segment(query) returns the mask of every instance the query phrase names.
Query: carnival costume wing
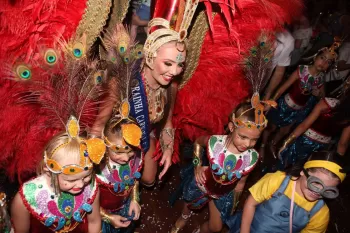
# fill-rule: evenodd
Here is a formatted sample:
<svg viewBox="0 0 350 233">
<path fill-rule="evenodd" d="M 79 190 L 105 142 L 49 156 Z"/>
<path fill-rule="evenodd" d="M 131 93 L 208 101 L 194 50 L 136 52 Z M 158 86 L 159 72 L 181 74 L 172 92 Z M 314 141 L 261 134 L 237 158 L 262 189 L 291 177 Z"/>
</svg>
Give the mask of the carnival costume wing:
<svg viewBox="0 0 350 233">
<path fill-rule="evenodd" d="M 175 137 L 176 141 L 175 145 L 178 146 L 184 138 L 193 141 L 201 135 L 209 135 L 222 134 L 230 112 L 247 97 L 251 87 L 245 78 L 243 66 L 239 65 L 244 61 L 244 57 L 260 35 L 262 30 L 273 33 L 279 30 L 283 30 L 282 25 L 292 21 L 293 17 L 301 13 L 303 1 L 297 0 L 285 2 L 281 0 L 255 1 L 242 0 L 234 2 L 235 9 L 234 15 L 230 12 L 231 18 L 227 18 L 227 14 L 212 12 L 212 32 L 208 23 L 205 11 L 199 14 L 190 33 L 187 51 L 186 67 L 177 97 L 173 114 L 173 126 L 177 129 Z M 179 162 L 178 150 L 175 146 L 175 153 L 173 157 L 173 162 Z M 233 5 L 223 1 L 221 6 Z M 227 21 L 232 21 L 232 25 L 229 30 Z M 212 1 L 213 5 L 218 1 Z"/>
<path fill-rule="evenodd" d="M 38 121 L 40 109 L 39 105 L 17 105 L 18 93 L 24 93 L 32 81 L 47 81 L 54 69 L 60 69 L 56 64 L 61 64 L 61 51 L 57 50 L 60 46 L 59 40 L 74 42 L 84 41 L 85 50 L 89 49 L 99 35 L 106 23 L 109 16 L 113 15 L 113 20 L 109 21 L 107 29 L 124 18 L 129 0 L 114 0 L 115 3 L 122 3 L 123 7 L 116 11 L 116 5 L 110 0 L 86 0 L 80 1 L 58 0 L 49 1 L 29 0 L 19 1 L 2 1 L 0 12 L 0 60 L 1 64 L 0 75 L 0 96 L 1 100 L 0 125 L 2 132 L 2 136 L 0 144 L 2 148 L 1 168 L 6 168 L 13 178 L 16 169 L 15 164 L 9 168 L 8 163 L 12 164 L 13 157 L 25 157 L 29 154 L 34 156 L 38 154 L 39 149 L 44 142 L 40 141 L 36 136 L 30 132 L 31 126 Z M 29 139 L 33 143 L 24 147 L 22 142 Z M 52 50 L 56 55 L 52 56 Z M 33 171 L 29 167 L 27 171 Z M 17 133 L 20 129 L 21 133 Z"/>
<path fill-rule="evenodd" d="M 11 109 L 23 111 L 26 129 L 22 130 L 17 127 L 16 122 L 10 118 L 14 115 L 3 115 L 12 113 L 7 110 L 2 115 L 3 119 L 12 130 L 9 135 L 19 135 L 12 138 L 15 142 L 10 142 L 8 138 L 4 138 L 3 144 L 11 143 L 15 146 L 11 152 L 11 160 L 3 156 L 1 158 L 3 168 L 12 179 L 16 175 L 18 175 L 19 180 L 27 178 L 34 173 L 42 157 L 45 146 L 52 138 L 60 132 L 65 131 L 77 138 L 80 133 L 94 122 L 97 111 L 97 105 L 100 94 L 100 85 L 104 79 L 102 75 L 103 71 L 98 69 L 99 67 L 98 63 L 89 61 L 82 50 L 79 50 L 76 46 L 80 43 L 72 44 L 60 41 L 62 60 L 56 65 L 60 68 L 46 71 L 46 78 L 41 80 L 30 80 L 27 82 L 16 82 L 11 91 L 13 92 Z M 86 143 L 88 152 L 95 150 Z M 93 162 L 100 160 L 94 157 Z"/>
</svg>

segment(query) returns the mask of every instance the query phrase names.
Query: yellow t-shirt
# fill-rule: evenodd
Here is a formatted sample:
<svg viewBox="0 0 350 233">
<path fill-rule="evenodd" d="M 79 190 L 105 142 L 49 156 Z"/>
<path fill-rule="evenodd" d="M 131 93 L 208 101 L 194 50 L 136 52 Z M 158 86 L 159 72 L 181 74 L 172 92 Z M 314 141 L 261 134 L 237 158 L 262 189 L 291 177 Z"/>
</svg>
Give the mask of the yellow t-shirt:
<svg viewBox="0 0 350 233">
<path fill-rule="evenodd" d="M 269 200 L 272 196 L 278 189 L 286 176 L 284 172 L 279 171 L 274 173 L 268 173 L 255 184 L 249 190 L 253 198 L 259 203 Z M 329 209 L 326 204 L 310 219 L 310 220 L 306 227 L 300 233 L 322 233 L 326 232 L 329 220 Z M 307 211 L 310 211 L 314 206 L 317 202 L 310 202 L 295 192 L 294 202 L 299 206 L 303 208 Z M 292 193 L 292 186 L 293 182 L 289 182 L 289 183 L 284 193 L 287 196 L 291 199 Z"/>
</svg>

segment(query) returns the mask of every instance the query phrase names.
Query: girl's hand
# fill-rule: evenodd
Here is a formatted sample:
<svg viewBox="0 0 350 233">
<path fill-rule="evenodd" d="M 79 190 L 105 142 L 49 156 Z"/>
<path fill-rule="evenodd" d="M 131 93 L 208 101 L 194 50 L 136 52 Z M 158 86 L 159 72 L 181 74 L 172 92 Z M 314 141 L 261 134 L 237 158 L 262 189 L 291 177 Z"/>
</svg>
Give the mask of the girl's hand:
<svg viewBox="0 0 350 233">
<path fill-rule="evenodd" d="M 131 214 L 134 213 L 134 217 L 133 220 L 138 220 L 140 216 L 141 208 L 141 207 L 136 201 L 132 201 L 130 202 L 129 213 L 128 211 L 129 216 L 133 215 Z"/>
<path fill-rule="evenodd" d="M 197 183 L 204 185 L 204 184 L 206 181 L 205 171 L 210 167 L 206 166 L 197 166 L 195 169 L 195 178 Z"/>
<path fill-rule="evenodd" d="M 130 221 L 126 218 L 119 215 L 111 215 L 110 217 L 110 221 L 111 223 L 116 229 L 121 228 L 125 228 L 129 226 L 131 222 L 132 221 Z"/>
<path fill-rule="evenodd" d="M 165 150 L 165 152 L 164 152 L 161 160 L 159 164 L 161 165 L 159 166 L 164 166 L 163 169 L 159 175 L 159 180 L 161 180 L 170 167 L 172 163 L 172 151 L 168 149 L 169 150 Z"/>
</svg>

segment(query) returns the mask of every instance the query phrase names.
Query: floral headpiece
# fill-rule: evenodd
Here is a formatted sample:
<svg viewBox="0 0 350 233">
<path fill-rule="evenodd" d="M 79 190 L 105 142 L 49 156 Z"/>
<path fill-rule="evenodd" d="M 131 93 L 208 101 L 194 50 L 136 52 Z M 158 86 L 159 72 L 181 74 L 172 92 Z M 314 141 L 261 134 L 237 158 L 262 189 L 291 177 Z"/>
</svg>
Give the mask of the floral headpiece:
<svg viewBox="0 0 350 233">
<path fill-rule="evenodd" d="M 76 139 L 80 144 L 80 164 L 73 164 L 62 166 L 53 158 L 56 152 L 68 144 L 69 142 L 57 146 L 49 155 L 46 150 L 44 153 L 44 161 L 48 169 L 53 173 L 58 174 L 62 173 L 68 175 L 72 175 L 77 174 L 81 172 L 89 170 L 93 167 L 93 163 L 99 164 L 103 157 L 106 149 L 104 142 L 98 138 L 91 138 L 86 140 L 79 137 L 79 133 L 80 129 L 78 120 L 73 116 L 71 116 L 68 121 L 66 127 L 66 131 L 70 139 Z"/>
<path fill-rule="evenodd" d="M 181 15 L 177 15 L 178 19 L 176 23 L 181 24 L 178 30 L 171 29 L 170 23 L 170 19 L 161 18 L 156 15 L 149 23 L 148 28 L 149 26 L 149 34 L 145 43 L 144 48 L 144 52 L 147 65 L 152 67 L 153 63 L 153 58 L 156 57 L 156 51 L 163 45 L 171 41 L 176 41 L 181 43 L 185 41 L 187 35 L 187 31 L 197 7 L 200 0 L 186 0 L 185 7 L 182 18 L 181 19 Z M 174 10 L 175 6 L 171 6 L 172 10 Z M 176 0 L 172 2 L 176 4 Z"/>
</svg>

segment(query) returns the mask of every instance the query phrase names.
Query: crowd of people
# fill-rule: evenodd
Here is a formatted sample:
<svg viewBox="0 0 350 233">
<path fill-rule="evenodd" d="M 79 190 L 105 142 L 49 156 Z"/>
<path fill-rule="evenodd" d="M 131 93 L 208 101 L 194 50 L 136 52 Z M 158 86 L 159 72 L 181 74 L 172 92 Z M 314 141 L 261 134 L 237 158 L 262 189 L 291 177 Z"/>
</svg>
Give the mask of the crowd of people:
<svg viewBox="0 0 350 233">
<path fill-rule="evenodd" d="M 209 215 L 194 232 L 198 233 L 223 232 L 283 233 L 287 232 L 322 233 L 327 231 L 330 215 L 326 200 L 339 197 L 338 186 L 343 182 L 349 169 L 345 159 L 350 139 L 350 41 L 350 15 L 347 1 L 335 1 L 330 8 L 326 1 L 276 0 L 257 1 L 147 0 L 17 1 L 4 1 L 0 11 L 0 75 L 0 126 L 2 130 L 0 164 L 2 174 L 0 200 L 0 232 L 33 233 L 54 232 L 124 233 L 138 231 L 135 223 L 141 217 L 142 189 L 152 188 L 158 180 L 170 182 L 164 177 L 172 164 L 180 163 L 180 184 L 171 201 L 183 201 L 182 214 L 164 232 L 187 232 L 186 225 L 195 211 L 208 207 Z M 243 201 L 242 197 L 249 174 L 259 168 L 264 175 L 249 189 L 250 197 Z M 190 162 L 183 158 L 183 147 L 190 151 Z M 142 37 L 147 37 L 144 43 L 136 42 Z M 238 204 L 245 201 L 241 210 Z"/>
</svg>

